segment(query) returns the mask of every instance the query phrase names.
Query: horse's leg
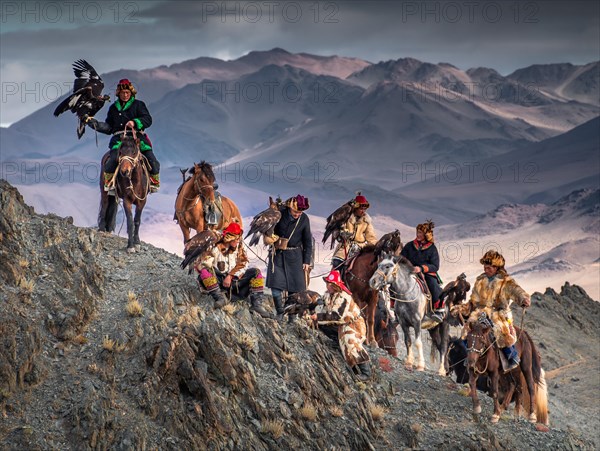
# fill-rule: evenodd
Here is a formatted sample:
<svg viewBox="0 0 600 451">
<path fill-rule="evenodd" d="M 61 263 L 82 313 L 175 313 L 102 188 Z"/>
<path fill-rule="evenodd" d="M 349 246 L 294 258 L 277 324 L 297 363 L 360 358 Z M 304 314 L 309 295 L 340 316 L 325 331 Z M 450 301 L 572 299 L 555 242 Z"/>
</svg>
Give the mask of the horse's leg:
<svg viewBox="0 0 600 451">
<path fill-rule="evenodd" d="M 98 227 L 99 231 L 109 231 L 108 229 L 106 217 L 108 208 L 108 197 L 103 190 L 103 187 L 101 187 L 102 192 L 101 193 L 100 209 L 98 219 Z"/>
<path fill-rule="evenodd" d="M 370 290 L 369 296 L 367 300 L 366 317 L 367 315 L 367 342 L 369 346 L 377 347 L 377 342 L 375 338 L 374 329 L 375 311 L 377 306 L 378 296 L 377 292 L 374 290 Z"/>
<path fill-rule="evenodd" d="M 491 392 L 490 394 L 493 399 L 494 405 L 494 412 L 491 418 L 491 423 L 498 423 L 500 416 L 500 406 L 498 398 L 499 373 L 499 372 L 496 368 L 496 370 L 487 371 L 491 381 L 490 388 Z M 488 360 L 490 357 L 488 355 Z"/>
<path fill-rule="evenodd" d="M 414 326 L 413 326 L 415 333 L 415 345 L 417 349 L 418 356 L 417 365 L 417 371 L 424 371 L 425 367 L 425 363 L 423 351 L 423 346 L 421 336 L 421 319 L 417 314 L 414 319 Z"/>
<path fill-rule="evenodd" d="M 127 224 L 127 232 L 128 236 L 127 253 L 135 253 L 134 241 L 133 238 L 134 234 L 134 230 L 132 210 L 132 202 L 128 199 L 123 199 L 123 205 L 125 212 Z"/>
<path fill-rule="evenodd" d="M 136 206 L 134 221 L 134 232 L 133 241 L 135 248 L 139 251 L 141 247 L 141 244 L 139 236 L 139 230 L 141 222 L 141 217 L 143 209 L 145 205 L 145 202 L 139 202 Z"/>
<path fill-rule="evenodd" d="M 412 369 L 414 359 L 412 351 L 412 342 L 408 325 L 403 318 L 401 326 L 403 331 L 406 350 L 407 356 L 406 355 L 405 365 L 406 369 Z"/>
<path fill-rule="evenodd" d="M 523 361 L 522 359 L 521 363 L 525 378 L 527 386 L 529 397 L 529 410 L 530 412 L 528 420 L 533 423 L 537 423 L 537 417 L 535 407 L 535 391 L 536 387 L 531 368 L 531 361 Z M 527 367 L 523 370 L 523 367 L 523 366 Z"/>
<path fill-rule="evenodd" d="M 438 372 L 439 375 L 444 376 L 448 374 L 449 370 L 449 365 L 447 357 L 448 352 L 449 340 L 449 324 L 445 321 L 439 326 L 439 345 L 438 349 L 440 356 L 440 366 Z"/>
<path fill-rule="evenodd" d="M 473 414 L 481 414 L 481 407 L 477 392 L 477 381 L 478 377 L 475 373 L 473 369 L 469 369 L 469 377 L 470 395 L 472 399 L 473 407 Z"/>
<path fill-rule="evenodd" d="M 179 225 L 181 230 L 183 234 L 184 242 L 184 244 L 188 242 L 190 238 L 190 228 L 183 224 L 185 223 L 180 219 L 179 221 Z"/>
</svg>

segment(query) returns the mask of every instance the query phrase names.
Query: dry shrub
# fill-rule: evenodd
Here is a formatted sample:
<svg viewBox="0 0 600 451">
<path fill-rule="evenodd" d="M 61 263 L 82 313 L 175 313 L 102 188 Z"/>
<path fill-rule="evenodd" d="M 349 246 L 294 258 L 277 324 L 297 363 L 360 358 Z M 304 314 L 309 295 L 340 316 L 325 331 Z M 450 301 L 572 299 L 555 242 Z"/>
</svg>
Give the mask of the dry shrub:
<svg viewBox="0 0 600 451">
<path fill-rule="evenodd" d="M 19 287 L 21 292 L 26 294 L 30 294 L 33 292 L 35 285 L 35 281 L 31 280 L 27 280 L 26 278 L 21 278 L 19 281 Z"/>
<path fill-rule="evenodd" d="M 222 309 L 225 313 L 231 316 L 235 314 L 237 312 L 238 308 L 235 303 L 227 303 Z"/>
<path fill-rule="evenodd" d="M 128 301 L 128 302 L 132 302 L 137 300 L 137 296 L 136 295 L 133 291 L 129 291 L 127 295 Z"/>
<path fill-rule="evenodd" d="M 312 404 L 306 403 L 299 409 L 300 416 L 305 420 L 313 422 L 316 421 L 317 417 L 317 410 Z"/>
<path fill-rule="evenodd" d="M 370 413 L 374 421 L 382 421 L 386 413 L 386 409 L 382 406 L 375 404 L 370 404 L 369 409 Z"/>
<path fill-rule="evenodd" d="M 104 349 L 110 352 L 120 352 L 124 350 L 125 349 L 125 345 L 124 344 L 120 344 L 117 340 L 114 340 L 107 336 L 105 336 L 102 343 L 103 349 Z"/>
<path fill-rule="evenodd" d="M 275 439 L 279 439 L 283 435 L 284 429 L 284 423 L 279 420 L 265 420 L 261 425 L 261 433 L 265 434 L 269 434 Z"/>
<path fill-rule="evenodd" d="M 29 268 L 29 261 L 24 259 L 20 259 L 19 262 L 19 266 L 24 269 Z"/>
<path fill-rule="evenodd" d="M 243 333 L 238 336 L 238 343 L 242 349 L 249 351 L 249 350 L 253 349 L 256 344 L 257 340 L 256 338 L 251 335 L 247 333 Z"/>
<path fill-rule="evenodd" d="M 87 343 L 88 341 L 87 337 L 86 337 L 82 334 L 78 334 L 80 335 L 75 336 L 72 338 L 72 342 L 76 344 L 83 345 Z"/>
<path fill-rule="evenodd" d="M 143 310 L 142 306 L 138 300 L 136 299 L 131 300 L 130 298 L 126 306 L 126 310 L 130 317 L 138 317 L 142 315 Z"/>
<path fill-rule="evenodd" d="M 93 364 L 89 364 L 87 368 L 87 371 L 92 374 L 95 374 L 99 372 L 99 369 L 96 363 L 91 363 Z"/>
<path fill-rule="evenodd" d="M 342 417 L 344 413 L 343 409 L 341 407 L 337 406 L 331 406 L 329 409 L 329 413 L 334 417 Z"/>
</svg>

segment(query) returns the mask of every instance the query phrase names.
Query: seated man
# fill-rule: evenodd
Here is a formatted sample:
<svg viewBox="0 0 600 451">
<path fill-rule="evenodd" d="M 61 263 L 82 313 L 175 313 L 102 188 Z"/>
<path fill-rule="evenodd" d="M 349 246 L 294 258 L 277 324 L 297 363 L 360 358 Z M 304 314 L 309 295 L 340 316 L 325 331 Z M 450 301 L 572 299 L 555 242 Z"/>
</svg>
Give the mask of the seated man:
<svg viewBox="0 0 600 451">
<path fill-rule="evenodd" d="M 370 379 L 371 375 L 370 361 L 368 353 L 364 349 L 363 344 L 366 338 L 366 325 L 359 307 L 353 300 L 350 292 L 341 280 L 340 273 L 336 270 L 332 270 L 328 276 L 323 278 L 326 283 L 327 292 L 323 297 L 323 304 L 316 307 L 315 312 L 310 318 L 320 326 L 325 325 L 337 325 L 338 331 L 338 341 L 344 358 L 359 380 L 364 381 Z"/>
<path fill-rule="evenodd" d="M 223 232 L 223 236 L 216 244 L 210 254 L 196 264 L 196 270 L 199 274 L 199 280 L 215 301 L 215 308 L 223 308 L 229 301 L 223 291 L 231 294 L 232 298 L 244 299 L 250 296 L 251 304 L 250 310 L 255 312 L 265 318 L 273 318 L 273 314 L 265 310 L 263 306 L 264 298 L 264 279 L 259 269 L 254 267 L 248 268 L 248 259 L 243 249 L 242 240 L 243 231 L 238 223 L 231 223 Z"/>
</svg>

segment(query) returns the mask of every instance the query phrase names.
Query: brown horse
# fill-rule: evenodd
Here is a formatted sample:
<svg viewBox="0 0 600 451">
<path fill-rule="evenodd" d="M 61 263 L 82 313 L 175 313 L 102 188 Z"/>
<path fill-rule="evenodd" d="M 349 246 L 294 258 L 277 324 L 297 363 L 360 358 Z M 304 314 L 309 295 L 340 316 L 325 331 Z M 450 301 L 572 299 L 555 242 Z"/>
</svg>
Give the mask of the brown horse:
<svg viewBox="0 0 600 451">
<path fill-rule="evenodd" d="M 194 229 L 198 232 L 209 229 L 221 230 L 225 228 L 232 222 L 238 222 L 242 227 L 242 219 L 239 209 L 232 200 L 224 196 L 220 196 L 220 203 L 215 197 L 215 177 L 211 165 L 204 161 L 199 164 L 194 164 L 191 177 L 184 181 L 178 192 L 175 204 L 175 217 L 182 231 L 185 244 L 190 238 L 190 229 Z M 212 204 L 217 211 L 217 224 L 209 226 L 205 220 L 205 209 Z"/>
<path fill-rule="evenodd" d="M 375 318 L 375 314 L 378 302 L 378 291 L 370 287 L 369 281 L 377 269 L 378 259 L 384 253 L 398 255 L 403 246 L 401 241 L 400 232 L 397 230 L 383 236 L 376 245 L 368 245 L 361 249 L 357 256 L 352 258 L 347 264 L 347 268 L 344 273 L 344 281 L 346 285 L 352 293 L 354 299 L 362 310 L 366 320 L 367 326 L 367 345 L 376 345 L 375 330 L 374 326 Z"/>
<path fill-rule="evenodd" d="M 112 232 L 115 228 L 118 202 L 118 198 L 123 199 L 123 205 L 127 222 L 128 243 L 126 252 L 133 253 L 140 248 L 139 230 L 142 212 L 146 203 L 149 190 L 149 178 L 146 160 L 141 153 L 139 147 L 139 139 L 135 136 L 124 135 L 118 153 L 118 164 L 113 180 L 116 196 L 110 196 L 104 190 L 104 165 L 109 156 L 109 151 L 103 156 L 101 165 L 102 169 L 100 174 L 101 206 L 99 216 L 99 230 Z M 135 218 L 132 214 L 132 205 L 136 205 Z"/>
<path fill-rule="evenodd" d="M 470 396 L 473 402 L 473 410 L 475 414 L 481 413 L 481 407 L 477 393 L 477 379 L 482 375 L 489 377 L 489 393 L 494 401 L 494 413 L 491 418 L 491 423 L 497 423 L 500 417 L 501 412 L 507 408 L 512 399 L 514 393 L 517 413 L 523 402 L 520 396 L 524 395 L 528 403 L 526 407 L 531 422 L 539 421 L 548 425 L 548 409 L 546 384 L 540 356 L 533 342 L 527 333 L 521 329 L 515 328 L 518 338 L 516 346 L 520 359 L 520 366 L 506 374 L 502 372 L 499 351 L 492 334 L 492 324 L 485 314 L 481 314 L 477 320 L 469 323 L 469 332 L 467 336 L 467 365 L 469 373 Z M 500 384 L 503 388 L 504 399 L 501 406 L 499 400 L 499 388 Z M 522 394 L 523 385 L 526 385 L 526 392 Z"/>
</svg>

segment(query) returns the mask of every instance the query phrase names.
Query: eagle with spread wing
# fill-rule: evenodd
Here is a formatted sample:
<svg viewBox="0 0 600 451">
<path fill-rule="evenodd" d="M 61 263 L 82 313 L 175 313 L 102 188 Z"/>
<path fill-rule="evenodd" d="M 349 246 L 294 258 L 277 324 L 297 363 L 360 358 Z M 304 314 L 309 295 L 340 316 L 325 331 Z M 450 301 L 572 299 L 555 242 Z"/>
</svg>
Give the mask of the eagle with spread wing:
<svg viewBox="0 0 600 451">
<path fill-rule="evenodd" d="M 340 207 L 327 217 L 327 221 L 323 238 L 321 243 L 325 244 L 328 238 L 331 237 L 330 249 L 333 249 L 335 241 L 337 241 L 344 225 L 350 218 L 353 212 L 354 206 L 354 200 L 351 200 Z"/>
<path fill-rule="evenodd" d="M 221 238 L 223 236 L 217 232 L 210 230 L 205 230 L 198 233 L 185 244 L 184 251 L 184 259 L 180 265 L 182 269 L 184 269 L 189 266 L 188 273 L 191 274 L 193 270 L 196 259 L 201 257 L 211 252 L 214 247 Z"/>
<path fill-rule="evenodd" d="M 248 233 L 246 234 L 246 238 L 252 234 L 249 244 L 251 246 L 258 244 L 261 235 L 272 236 L 275 227 L 281 218 L 281 212 L 279 209 L 279 204 L 277 201 L 273 201 L 272 197 L 269 197 L 269 207 L 265 210 L 255 215 L 250 225 Z"/>
<path fill-rule="evenodd" d="M 78 140 L 82 137 L 85 132 L 85 125 L 87 117 L 92 117 L 103 107 L 105 102 L 110 100 L 109 95 L 102 95 L 104 84 L 101 78 L 93 67 L 86 61 L 82 59 L 73 62 L 73 68 L 76 78 L 74 82 L 73 93 L 59 104 L 54 112 L 54 116 L 58 116 L 68 110 L 77 115 L 79 119 L 77 130 Z"/>
</svg>

